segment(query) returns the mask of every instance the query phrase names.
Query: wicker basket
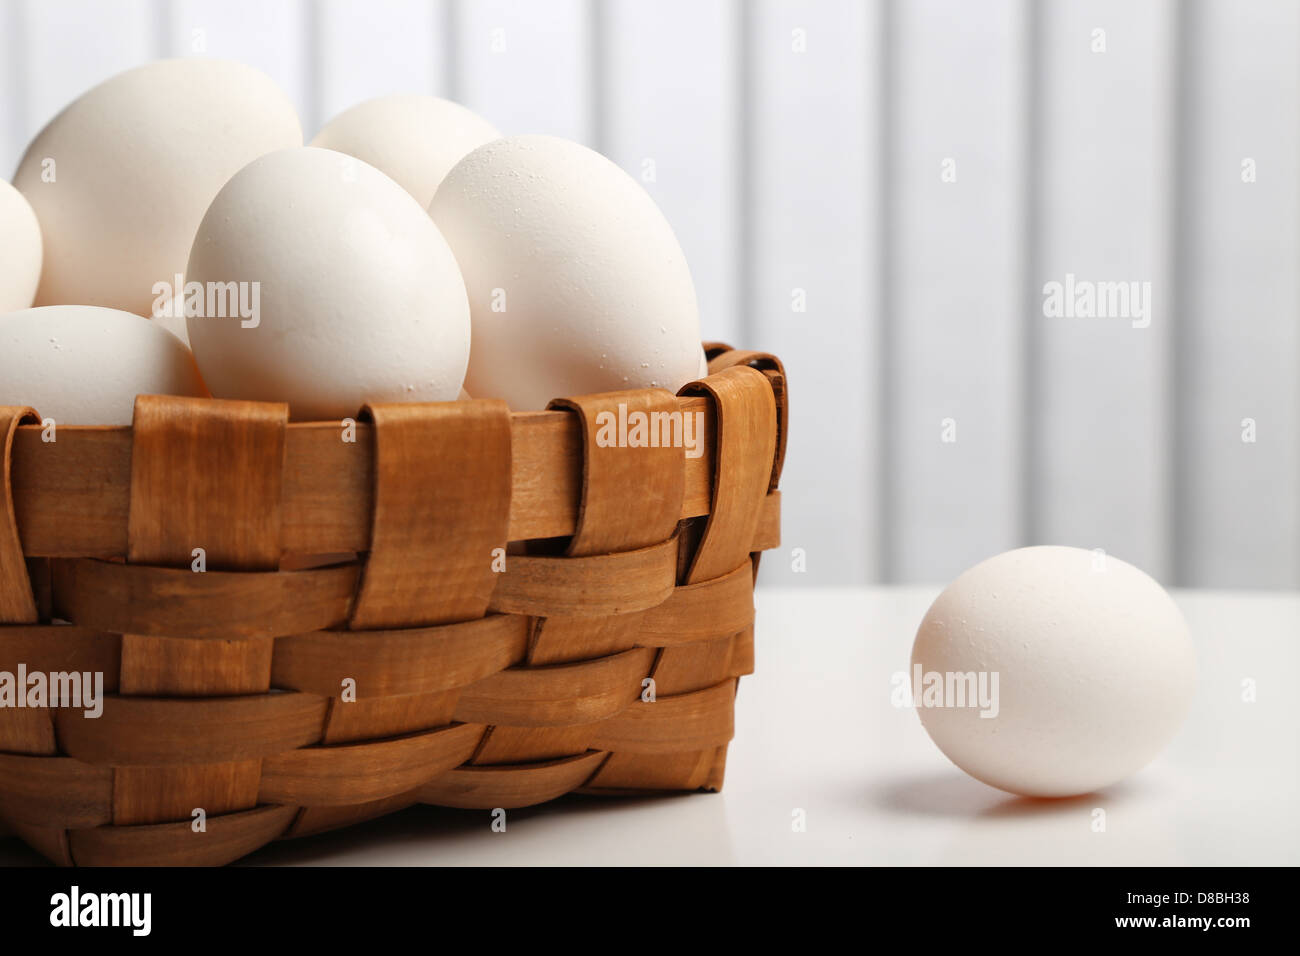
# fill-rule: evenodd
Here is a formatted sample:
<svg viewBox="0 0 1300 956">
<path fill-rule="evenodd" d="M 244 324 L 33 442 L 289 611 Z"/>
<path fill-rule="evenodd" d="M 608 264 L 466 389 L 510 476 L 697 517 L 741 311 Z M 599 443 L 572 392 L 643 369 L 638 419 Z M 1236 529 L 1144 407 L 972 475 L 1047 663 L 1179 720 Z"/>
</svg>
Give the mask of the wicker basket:
<svg viewBox="0 0 1300 956">
<path fill-rule="evenodd" d="M 0 408 L 4 494 L 0 517 L 0 673 L 102 673 L 104 694 L 98 718 L 72 707 L 0 707 L 0 825 L 58 864 L 226 864 L 272 841 L 345 826 L 417 803 L 485 809 L 530 806 L 573 791 L 610 794 L 720 788 L 738 678 L 753 668 L 753 579 L 758 553 L 779 543 L 779 476 L 786 430 L 784 372 L 772 356 L 711 345 L 708 377 L 674 395 L 655 388 L 562 400 L 545 412 L 511 414 L 500 401 L 370 406 L 351 434 L 337 422 L 288 424 L 283 405 L 141 396 L 130 428 L 59 426 L 52 437 L 28 408 Z M 609 447 L 595 438 L 597 415 L 626 410 L 703 412 L 702 454 L 693 458 L 681 447 Z"/>
</svg>

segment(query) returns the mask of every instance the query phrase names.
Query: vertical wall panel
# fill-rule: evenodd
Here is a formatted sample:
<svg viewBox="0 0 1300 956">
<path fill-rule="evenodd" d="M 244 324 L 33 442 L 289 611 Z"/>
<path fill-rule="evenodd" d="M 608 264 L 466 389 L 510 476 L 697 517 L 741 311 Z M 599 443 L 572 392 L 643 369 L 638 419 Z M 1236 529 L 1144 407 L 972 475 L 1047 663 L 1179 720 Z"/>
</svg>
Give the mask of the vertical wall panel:
<svg viewBox="0 0 1300 956">
<path fill-rule="evenodd" d="M 603 134 L 601 148 L 650 192 L 674 228 L 690 264 L 699 299 L 704 338 L 741 343 L 735 291 L 737 191 L 734 187 L 737 167 L 740 99 L 736 81 L 739 5 L 733 0 L 672 0 L 650 4 L 638 0 L 610 0 L 604 4 L 603 35 L 594 38 L 608 67 L 598 120 Z"/>
<path fill-rule="evenodd" d="M 23 44 L 22 56 L 26 71 L 24 116 L 25 135 L 12 164 L 15 168 L 21 151 L 42 127 L 70 102 L 96 84 L 121 71 L 151 60 L 155 54 L 153 6 L 146 0 L 115 0 L 106 3 L 93 0 L 22 0 L 18 13 L 24 28 L 18 42 Z"/>
<path fill-rule="evenodd" d="M 1213 1 L 1188 5 L 1187 62 L 1193 66 L 1187 92 L 1183 198 L 1184 248 L 1180 260 L 1183 329 L 1180 406 L 1183 425 L 1179 477 L 1186 484 L 1179 521 L 1180 583 L 1200 587 L 1300 587 L 1300 302 L 1297 297 L 1297 266 L 1300 262 L 1300 185 L 1298 169 L 1300 11 L 1287 0 Z M 1254 420 L 1254 442 L 1243 440 L 1243 420 Z"/>
<path fill-rule="evenodd" d="M 0 0 L 0 95 L 0 176 L 7 181 L 11 178 L 29 138 L 27 111 L 27 47 L 22 6 L 13 0 Z"/>
<path fill-rule="evenodd" d="M 322 123 L 362 100 L 397 93 L 447 95 L 444 32 L 446 25 L 444 3 L 433 0 L 372 0 L 363 4 L 348 0 L 323 0 L 319 4 L 320 79 L 319 100 Z"/>
<path fill-rule="evenodd" d="M 282 88 L 296 106 L 305 131 L 308 135 L 317 122 L 312 64 L 313 30 L 309 0 L 176 0 L 165 4 L 162 13 L 168 28 L 167 54 L 172 56 L 199 55 L 240 60 L 265 72 Z"/>
<path fill-rule="evenodd" d="M 459 69 L 458 86 L 462 101 L 497 125 L 505 134 L 544 133 L 589 143 L 592 132 L 592 97 L 590 13 L 586 0 L 455 0 L 459 33 Z"/>
<path fill-rule="evenodd" d="M 877 335 L 879 146 L 879 5 L 843 0 L 769 0 L 753 5 L 752 90 L 752 186 L 748 215 L 753 223 L 752 302 L 755 346 L 783 357 L 791 380 L 791 429 L 783 489 L 783 546 L 761 564 L 764 581 L 776 584 L 848 585 L 875 578 L 879 457 Z M 804 549 L 807 572 L 793 572 L 789 552 Z"/>
<path fill-rule="evenodd" d="M 892 153 L 888 220 L 892 247 L 888 321 L 891 325 L 890 481 L 886 515 L 890 576 L 897 580 L 944 582 L 985 557 L 1015 546 L 1019 539 L 1021 479 L 1021 311 L 1024 303 L 1022 241 L 1025 171 L 1023 167 L 1025 10 L 1022 0 L 955 5 L 945 0 L 895 3 Z"/>
<path fill-rule="evenodd" d="M 1054 0 L 1042 7 L 1039 169 L 1034 173 L 1041 188 L 1034 221 L 1037 242 L 1030 277 L 1040 294 L 1033 330 L 1033 387 L 1027 401 L 1034 451 L 1029 477 L 1033 542 L 1101 548 L 1163 579 L 1167 576 L 1170 419 L 1167 389 L 1169 338 L 1179 319 L 1170 309 L 1168 207 L 1171 179 L 1172 10 L 1168 0 L 1137 4 L 1111 0 L 1082 4 Z M 1135 328 L 1131 318 L 1045 317 L 1041 289 L 1050 281 L 1066 284 L 1068 274 L 1077 282 L 1150 282 L 1152 295 L 1149 327 Z M 1105 52 L 1092 51 L 1101 34 L 1104 30 Z"/>
</svg>

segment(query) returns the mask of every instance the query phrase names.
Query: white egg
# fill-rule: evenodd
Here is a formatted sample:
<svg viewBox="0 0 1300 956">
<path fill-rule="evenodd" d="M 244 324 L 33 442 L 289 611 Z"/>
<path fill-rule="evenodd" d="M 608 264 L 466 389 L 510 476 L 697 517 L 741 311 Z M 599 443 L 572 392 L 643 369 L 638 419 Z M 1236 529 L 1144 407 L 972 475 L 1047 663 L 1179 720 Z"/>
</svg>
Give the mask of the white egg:
<svg viewBox="0 0 1300 956">
<path fill-rule="evenodd" d="M 236 288 L 246 308 L 218 307 L 196 316 L 186 301 L 189 338 L 206 382 L 216 397 L 288 402 L 295 420 L 338 419 L 355 415 L 366 401 L 454 401 L 459 396 L 470 348 L 470 319 L 464 286 L 453 253 L 424 209 L 394 181 L 366 163 L 330 150 L 303 146 L 263 156 L 235 175 L 216 197 L 199 227 L 186 273 L 186 294 Z"/>
<path fill-rule="evenodd" d="M 68 425 L 130 425 L 135 399 L 140 394 L 207 397 L 191 352 L 173 335 L 144 317 L 102 307 L 62 305 L 17 311 L 0 316 L 0 405 L 33 407 L 44 417 Z"/>
<path fill-rule="evenodd" d="M 473 345 L 465 387 L 475 396 L 504 398 L 515 410 L 541 409 L 554 397 L 655 386 L 674 391 L 698 375 L 700 363 L 699 307 L 686 260 L 669 224 L 641 186 L 608 159 L 576 143 L 548 136 L 520 136 L 493 141 L 473 151 L 452 169 L 436 193 L 429 210 L 454 251 L 464 274 L 473 320 Z"/>
<path fill-rule="evenodd" d="M 1167 593 L 1150 576 L 1116 558 L 1082 549 L 1052 546 L 1018 549 L 989 559 L 964 572 L 937 597 L 920 626 L 913 645 L 911 681 L 923 726 L 945 755 L 966 772 L 993 787 L 1028 796 L 1057 797 L 1085 794 L 1114 783 L 1141 769 L 1168 743 L 1187 715 L 1195 684 L 1195 654 L 1185 620 Z"/>
<path fill-rule="evenodd" d="M 36 301 L 38 305 L 71 303 L 107 306 L 148 316 L 156 296 L 155 283 L 173 283 L 175 273 L 183 272 L 195 231 L 213 196 L 235 172 L 260 154 L 302 144 L 301 128 L 291 103 L 266 75 L 242 63 L 196 58 L 159 61 L 124 72 L 91 89 L 56 116 L 34 140 L 20 164 L 14 183 L 33 206 L 44 236 L 45 264 Z"/>
<path fill-rule="evenodd" d="M 159 303 L 150 316 L 151 320 L 174 335 L 188 347 L 190 346 L 186 319 L 183 313 L 183 293 L 180 299 L 182 308 L 175 308 L 172 304 L 174 300 L 170 298 L 163 303 Z M 183 280 L 180 286 L 183 290 Z"/>
<path fill-rule="evenodd" d="M 24 196 L 6 182 L 0 180 L 0 313 L 27 308 L 33 303 L 40 277 L 42 260 L 42 241 L 39 225 L 34 212 Z"/>
<path fill-rule="evenodd" d="M 332 149 L 359 158 L 385 173 L 410 192 L 426 209 L 446 174 L 466 153 L 501 136 L 493 126 L 473 112 L 457 103 L 427 95 L 392 95 L 369 100 L 347 109 L 323 127 L 309 145 Z"/>
</svg>

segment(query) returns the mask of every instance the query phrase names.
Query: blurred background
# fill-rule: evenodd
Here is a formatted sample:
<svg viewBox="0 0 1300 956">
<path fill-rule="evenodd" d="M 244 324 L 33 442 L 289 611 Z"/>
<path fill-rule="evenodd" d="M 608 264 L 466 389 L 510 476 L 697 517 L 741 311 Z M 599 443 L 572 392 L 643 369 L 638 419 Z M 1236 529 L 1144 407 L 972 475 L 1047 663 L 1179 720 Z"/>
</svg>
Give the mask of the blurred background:
<svg viewBox="0 0 1300 956">
<path fill-rule="evenodd" d="M 984 557 L 1029 542 L 1095 547 L 1140 566 L 1169 586 L 1284 589 L 1300 588 L 1300 5 L 1292 0 L 756 0 L 0 0 L 0 166 L 11 175 L 28 140 L 69 101 L 110 74 L 160 57 L 202 55 L 240 59 L 270 73 L 298 104 L 307 138 L 344 107 L 379 94 L 423 91 L 461 101 L 508 133 L 546 132 L 578 140 L 606 153 L 646 186 L 674 226 L 696 277 L 705 338 L 778 353 L 791 376 L 792 424 L 783 489 L 783 547 L 763 560 L 762 581 L 783 585 L 943 582 Z M 1142 295 L 1110 317 L 1055 313 L 1044 286 L 1120 283 Z"/>
</svg>

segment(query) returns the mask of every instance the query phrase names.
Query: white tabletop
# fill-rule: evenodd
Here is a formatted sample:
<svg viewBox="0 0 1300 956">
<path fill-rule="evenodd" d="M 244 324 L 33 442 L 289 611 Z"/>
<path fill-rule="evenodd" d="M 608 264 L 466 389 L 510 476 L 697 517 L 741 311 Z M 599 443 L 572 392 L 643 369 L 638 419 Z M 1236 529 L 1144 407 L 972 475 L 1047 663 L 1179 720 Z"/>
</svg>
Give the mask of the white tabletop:
<svg viewBox="0 0 1300 956">
<path fill-rule="evenodd" d="M 928 739 L 915 713 L 891 705 L 889 676 L 907 667 L 913 633 L 937 588 L 852 589 L 761 589 L 758 593 L 757 672 L 742 679 L 724 792 L 637 800 L 570 797 L 545 806 L 509 812 L 505 833 L 492 832 L 488 813 L 419 807 L 348 830 L 272 845 L 246 860 L 251 864 L 379 865 L 646 864 L 932 864 L 1295 865 L 1300 862 L 1300 698 L 1293 686 L 1300 669 L 1300 594 L 1176 592 L 1198 646 L 1201 679 L 1192 712 L 1178 736 L 1155 762 L 1131 779 L 1102 793 L 1067 801 L 1030 801 L 984 786 L 950 764 Z M 0 862 L 25 862 L 35 858 L 11 841 L 0 841 Z M 1242 702 L 1242 679 L 1257 681 L 1257 703 Z M 1092 810 L 1106 809 L 1106 831 L 1094 833 Z M 797 809 L 807 816 L 803 833 L 791 827 Z"/>
</svg>

